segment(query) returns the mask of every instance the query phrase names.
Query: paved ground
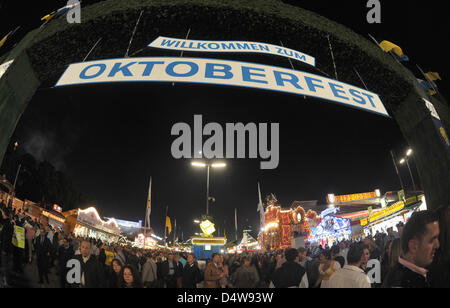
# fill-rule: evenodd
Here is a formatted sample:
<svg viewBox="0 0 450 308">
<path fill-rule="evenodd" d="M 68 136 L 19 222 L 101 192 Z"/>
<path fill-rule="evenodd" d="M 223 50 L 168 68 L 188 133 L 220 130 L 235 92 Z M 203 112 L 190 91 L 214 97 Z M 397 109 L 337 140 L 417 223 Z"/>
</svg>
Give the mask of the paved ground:
<svg viewBox="0 0 450 308">
<path fill-rule="evenodd" d="M 39 285 L 39 280 L 37 267 L 35 259 L 31 264 L 27 264 L 23 266 L 23 273 L 16 273 L 12 271 L 12 264 L 11 259 L 6 258 L 6 256 L 2 256 L 2 265 L 0 268 L 0 288 L 39 288 L 43 287 L 50 288 L 59 288 L 59 278 L 56 274 L 56 268 L 54 267 L 50 269 L 49 278 L 50 284 L 43 286 Z"/>
</svg>

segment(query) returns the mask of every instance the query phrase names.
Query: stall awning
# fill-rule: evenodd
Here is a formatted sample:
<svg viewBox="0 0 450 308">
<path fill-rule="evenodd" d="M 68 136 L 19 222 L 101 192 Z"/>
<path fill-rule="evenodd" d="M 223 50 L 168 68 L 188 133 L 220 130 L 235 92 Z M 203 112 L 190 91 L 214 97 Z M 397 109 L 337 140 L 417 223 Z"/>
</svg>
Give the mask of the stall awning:
<svg viewBox="0 0 450 308">
<path fill-rule="evenodd" d="M 98 232 L 106 234 L 111 236 L 118 237 L 120 236 L 120 234 L 116 234 L 100 229 L 85 223 L 78 221 L 77 222 L 78 226 L 79 225 Z"/>
</svg>

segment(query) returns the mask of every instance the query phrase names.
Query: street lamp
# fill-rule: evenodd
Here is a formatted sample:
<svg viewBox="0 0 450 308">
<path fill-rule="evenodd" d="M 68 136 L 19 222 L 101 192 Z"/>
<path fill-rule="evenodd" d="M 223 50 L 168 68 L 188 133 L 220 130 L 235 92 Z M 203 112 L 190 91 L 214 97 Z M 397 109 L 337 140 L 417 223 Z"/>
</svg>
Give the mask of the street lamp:
<svg viewBox="0 0 450 308">
<path fill-rule="evenodd" d="M 406 157 L 401 159 L 400 162 L 400 164 L 404 164 L 406 162 L 410 175 L 413 185 L 414 191 L 416 191 L 416 187 L 413 175 L 412 174 L 409 163 L 409 156 L 413 155 L 412 154 L 412 149 L 408 149 L 406 153 Z"/>
<path fill-rule="evenodd" d="M 209 176 L 210 168 L 222 168 L 226 167 L 226 164 L 224 163 L 208 163 L 196 162 L 192 162 L 191 165 L 195 167 L 203 167 L 201 168 L 207 167 L 207 184 L 206 203 L 206 216 L 209 216 Z"/>
<path fill-rule="evenodd" d="M 196 224 L 200 224 L 200 222 L 201 221 L 197 220 L 192 221 Z"/>
</svg>

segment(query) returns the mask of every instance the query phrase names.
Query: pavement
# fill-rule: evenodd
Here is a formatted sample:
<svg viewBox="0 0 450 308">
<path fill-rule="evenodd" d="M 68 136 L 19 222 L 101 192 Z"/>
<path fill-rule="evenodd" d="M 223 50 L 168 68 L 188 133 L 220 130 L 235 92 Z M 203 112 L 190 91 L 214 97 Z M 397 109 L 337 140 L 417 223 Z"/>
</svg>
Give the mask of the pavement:
<svg viewBox="0 0 450 308">
<path fill-rule="evenodd" d="M 35 257 L 31 264 L 23 264 L 23 273 L 19 273 L 12 271 L 12 261 L 11 257 L 1 255 L 2 260 L 0 268 L 0 288 L 59 288 L 59 277 L 56 273 L 57 271 L 56 267 L 51 268 L 48 276 L 50 284 L 40 285 L 37 267 Z"/>
</svg>

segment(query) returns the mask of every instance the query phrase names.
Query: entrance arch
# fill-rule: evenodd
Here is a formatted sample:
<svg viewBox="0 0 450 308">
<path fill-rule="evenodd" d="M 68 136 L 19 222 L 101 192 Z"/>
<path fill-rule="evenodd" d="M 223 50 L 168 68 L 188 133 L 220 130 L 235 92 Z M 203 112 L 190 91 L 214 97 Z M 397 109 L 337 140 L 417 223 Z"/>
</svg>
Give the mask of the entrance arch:
<svg viewBox="0 0 450 308">
<path fill-rule="evenodd" d="M 332 43 L 335 61 L 340 81 L 350 84 L 362 85 L 352 68 L 357 68 L 369 89 L 380 95 L 387 110 L 398 124 L 403 135 L 415 152 L 415 158 L 429 208 L 436 208 L 441 205 L 450 203 L 450 152 L 444 147 L 436 130 L 431 116 L 423 101 L 425 97 L 433 103 L 446 130 L 450 131 L 450 109 L 438 100 L 428 96 L 418 85 L 414 76 L 392 58 L 380 50 L 376 45 L 345 27 L 309 11 L 287 5 L 278 0 L 252 1 L 229 0 L 224 3 L 201 0 L 178 0 L 168 3 L 163 0 L 109 0 L 82 8 L 82 24 L 68 24 L 64 18 L 53 20 L 44 27 L 31 31 L 11 52 L 1 57 L 0 63 L 9 63 L 9 67 L 0 79 L 0 158 L 2 160 L 8 144 L 18 122 L 28 103 L 38 89 L 53 86 L 68 64 L 81 61 L 101 36 L 103 42 L 90 54 L 90 59 L 112 58 L 123 57 L 138 16 L 143 12 L 142 18 L 131 47 L 130 55 L 145 56 L 147 44 L 160 35 L 184 38 L 189 29 L 196 39 L 257 41 L 278 44 L 282 41 L 285 46 L 314 56 L 317 60 L 317 69 L 334 76 L 334 67 L 329 53 L 327 36 Z M 286 61 L 285 58 L 272 61 Z"/>
</svg>

